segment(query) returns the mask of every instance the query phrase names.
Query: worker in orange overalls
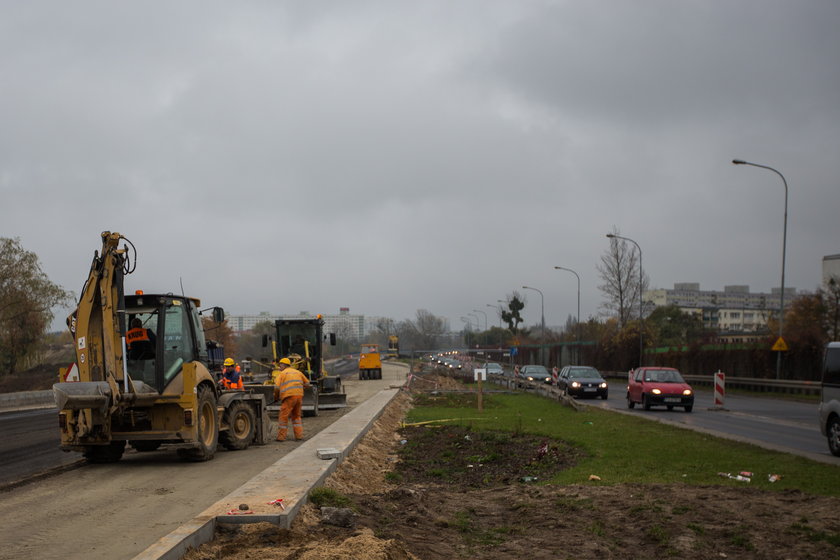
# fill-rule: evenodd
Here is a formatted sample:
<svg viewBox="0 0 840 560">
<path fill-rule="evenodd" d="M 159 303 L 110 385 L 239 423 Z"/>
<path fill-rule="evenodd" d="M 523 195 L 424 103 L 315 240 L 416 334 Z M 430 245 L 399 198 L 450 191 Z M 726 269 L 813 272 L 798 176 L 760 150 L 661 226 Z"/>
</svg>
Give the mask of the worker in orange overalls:
<svg viewBox="0 0 840 560">
<path fill-rule="evenodd" d="M 220 382 L 223 388 L 229 390 L 240 390 L 244 388 L 243 382 L 239 371 L 239 367 L 237 366 L 232 358 L 226 358 L 224 362 L 223 374 Z"/>
<path fill-rule="evenodd" d="M 302 400 L 305 388 L 310 388 L 310 383 L 305 374 L 292 367 L 289 358 L 282 358 L 277 363 L 278 375 L 275 382 L 275 399 L 281 400 L 281 408 L 279 413 L 277 441 L 284 441 L 287 435 L 288 421 L 291 419 L 295 440 L 303 440 L 302 411 Z"/>
</svg>

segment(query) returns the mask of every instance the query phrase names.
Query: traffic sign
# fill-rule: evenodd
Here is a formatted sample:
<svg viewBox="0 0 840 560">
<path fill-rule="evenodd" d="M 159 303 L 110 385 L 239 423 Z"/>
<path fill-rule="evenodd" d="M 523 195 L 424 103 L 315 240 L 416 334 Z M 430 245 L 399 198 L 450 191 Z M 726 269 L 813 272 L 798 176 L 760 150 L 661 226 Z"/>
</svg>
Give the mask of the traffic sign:
<svg viewBox="0 0 840 560">
<path fill-rule="evenodd" d="M 789 350 L 788 346 L 782 337 L 780 336 L 772 347 L 772 351 L 780 351 L 784 352 Z"/>
</svg>

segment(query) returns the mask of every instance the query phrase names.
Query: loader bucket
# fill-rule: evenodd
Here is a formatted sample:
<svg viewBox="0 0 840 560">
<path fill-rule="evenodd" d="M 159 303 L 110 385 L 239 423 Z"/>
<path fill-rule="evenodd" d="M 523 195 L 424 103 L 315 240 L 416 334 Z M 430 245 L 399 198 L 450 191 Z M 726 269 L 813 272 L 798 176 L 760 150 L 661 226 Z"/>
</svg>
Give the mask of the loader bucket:
<svg viewBox="0 0 840 560">
<path fill-rule="evenodd" d="M 94 382 L 61 382 L 53 385 L 54 399 L 59 410 L 77 410 L 89 408 L 104 411 L 109 407 L 112 399 L 111 389 L 108 383 L 104 381 L 96 381 Z"/>
</svg>

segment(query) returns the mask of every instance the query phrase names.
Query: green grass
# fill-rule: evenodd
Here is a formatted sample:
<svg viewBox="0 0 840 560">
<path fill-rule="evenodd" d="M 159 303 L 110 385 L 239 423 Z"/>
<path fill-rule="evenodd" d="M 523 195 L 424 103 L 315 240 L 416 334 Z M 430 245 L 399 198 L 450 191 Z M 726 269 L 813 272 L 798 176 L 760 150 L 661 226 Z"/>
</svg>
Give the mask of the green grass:
<svg viewBox="0 0 840 560">
<path fill-rule="evenodd" d="M 342 494 L 332 489 L 324 487 L 316 487 L 311 490 L 309 494 L 309 501 L 318 507 L 348 507 L 352 506 L 351 500 Z"/>
<path fill-rule="evenodd" d="M 840 496 L 840 472 L 836 466 L 816 462 L 799 456 L 767 450 L 756 446 L 727 440 L 646 419 L 594 408 L 579 412 L 542 397 L 526 394 L 496 394 L 483 399 L 492 403 L 481 412 L 459 400 L 458 406 L 445 406 L 453 400 L 441 399 L 440 404 L 430 403 L 410 409 L 406 423 L 446 419 L 445 425 L 464 425 L 472 429 L 537 434 L 565 441 L 584 451 L 587 456 L 570 469 L 558 473 L 548 482 L 558 484 L 673 483 L 748 486 L 741 482 L 722 478 L 717 473 L 747 471 L 757 473 L 748 487 L 772 490 L 796 489 L 811 494 Z M 782 479 L 774 483 L 767 482 L 768 474 L 780 474 Z M 591 473 L 601 477 L 601 482 L 586 482 Z"/>
</svg>

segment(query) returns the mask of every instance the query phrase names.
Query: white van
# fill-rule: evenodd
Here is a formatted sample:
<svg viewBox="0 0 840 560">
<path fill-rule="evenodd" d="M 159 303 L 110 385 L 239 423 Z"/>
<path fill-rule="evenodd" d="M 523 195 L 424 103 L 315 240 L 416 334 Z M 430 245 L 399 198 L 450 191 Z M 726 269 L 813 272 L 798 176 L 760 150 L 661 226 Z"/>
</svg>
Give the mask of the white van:
<svg viewBox="0 0 840 560">
<path fill-rule="evenodd" d="M 821 401 L 819 408 L 819 414 L 821 433 L 826 436 L 831 453 L 836 456 L 840 456 L 840 342 L 829 342 L 825 349 L 822 372 Z"/>
</svg>

